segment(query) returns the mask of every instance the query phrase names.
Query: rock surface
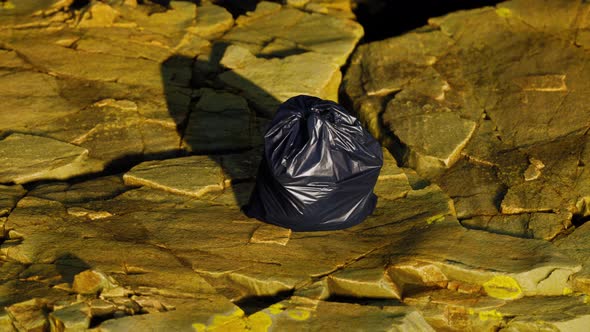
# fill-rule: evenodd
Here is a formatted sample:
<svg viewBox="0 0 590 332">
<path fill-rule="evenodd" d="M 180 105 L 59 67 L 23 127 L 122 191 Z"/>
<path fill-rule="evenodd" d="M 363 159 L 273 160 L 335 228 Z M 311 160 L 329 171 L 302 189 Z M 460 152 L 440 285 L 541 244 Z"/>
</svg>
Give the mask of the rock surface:
<svg viewBox="0 0 590 332">
<path fill-rule="evenodd" d="M 88 150 L 83 148 L 62 142 L 38 136 L 19 134 L 13 134 L 0 141 L 0 158 L 3 168 L 0 172 L 0 183 L 15 183 L 19 184 L 33 181 L 44 180 L 66 179 L 85 174 L 102 171 L 103 167 L 102 163 L 88 157 Z"/>
<path fill-rule="evenodd" d="M 589 252 L 590 160 L 587 65 L 590 40 L 590 4 L 585 2 L 516 0 L 430 19 L 428 25 L 392 38 L 358 45 L 364 29 L 354 21 L 353 1 L 297 0 L 258 3 L 253 11 L 238 14 L 227 2 L 147 1 L 22 1 L 0 1 L 0 162 L 0 331 L 126 331 L 130 330 L 217 331 L 365 330 L 370 331 L 581 331 L 589 324 L 590 268 Z M 262 151 L 261 137 L 278 103 L 302 93 L 338 101 L 339 93 L 384 146 L 384 165 L 374 190 L 379 200 L 374 214 L 353 228 L 329 232 L 295 232 L 247 218 L 239 209 L 249 201 Z"/>
</svg>

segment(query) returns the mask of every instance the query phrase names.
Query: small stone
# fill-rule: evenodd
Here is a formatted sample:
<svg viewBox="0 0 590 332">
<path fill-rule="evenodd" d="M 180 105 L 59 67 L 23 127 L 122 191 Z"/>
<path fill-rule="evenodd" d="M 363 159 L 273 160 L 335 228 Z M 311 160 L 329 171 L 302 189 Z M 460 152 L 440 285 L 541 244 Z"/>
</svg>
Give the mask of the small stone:
<svg viewBox="0 0 590 332">
<path fill-rule="evenodd" d="M 424 177 L 431 177 L 440 173 L 454 164 L 460 157 L 460 152 L 469 140 L 476 127 L 475 122 L 460 117 L 456 114 L 451 112 L 435 112 L 423 114 L 406 116 L 394 116 L 395 110 L 388 108 L 384 116 L 384 122 L 391 130 L 409 149 L 409 155 L 406 163 Z"/>
<path fill-rule="evenodd" d="M 91 318 L 89 305 L 83 302 L 64 307 L 54 311 L 49 315 L 50 327 L 52 331 L 67 332 L 72 331 L 84 331 L 89 328 Z"/>
<path fill-rule="evenodd" d="M 3 166 L 0 172 L 0 182 L 6 182 L 23 183 L 40 180 L 57 179 L 67 179 L 76 176 L 100 171 L 104 168 L 102 163 L 88 157 L 88 150 L 77 146 L 52 139 L 38 136 L 19 134 L 12 134 L 0 142 L 0 162 Z"/>
<path fill-rule="evenodd" d="M 96 220 L 106 218 L 112 216 L 112 214 L 106 211 L 94 211 L 83 208 L 77 207 L 67 208 L 67 213 L 73 216 L 80 217 L 86 217 L 92 220 Z"/>
<path fill-rule="evenodd" d="M 101 2 L 93 2 L 89 7 L 89 8 L 83 15 L 78 27 L 83 28 L 107 27 L 112 26 L 115 21 L 119 16 L 119 12 L 110 6 L 105 3 Z"/>
<path fill-rule="evenodd" d="M 529 167 L 525 170 L 524 177 L 525 181 L 530 181 L 535 180 L 540 177 L 541 173 L 541 170 L 546 166 L 539 160 L 534 158 L 530 158 L 530 163 Z"/>
<path fill-rule="evenodd" d="M 116 305 L 111 302 L 105 300 L 99 299 L 94 299 L 89 304 L 90 308 L 90 312 L 92 317 L 110 316 L 111 315 L 116 311 Z"/>
<path fill-rule="evenodd" d="M 123 287 L 118 286 L 109 289 L 103 290 L 100 295 L 103 298 L 109 298 L 126 297 L 131 294 L 133 294 L 133 292 Z"/>
<path fill-rule="evenodd" d="M 41 300 L 36 298 L 27 301 L 14 304 L 6 308 L 6 310 L 13 320 L 13 323 L 17 330 L 22 331 L 45 331 L 48 327 L 48 323 L 45 311 L 45 303 Z"/>
<path fill-rule="evenodd" d="M 223 7 L 210 3 L 205 3 L 198 7 L 198 13 L 195 25 L 186 30 L 206 39 L 215 39 L 220 37 L 233 26 L 234 22 L 232 15 Z"/>
<path fill-rule="evenodd" d="M 291 231 L 292 230 L 272 225 L 263 224 L 257 228 L 250 239 L 250 243 L 261 243 L 276 244 L 284 246 L 287 245 L 291 235 Z"/>
<path fill-rule="evenodd" d="M 101 272 L 93 270 L 87 270 L 80 273 L 75 276 L 72 288 L 75 292 L 85 295 L 88 294 L 96 294 L 104 290 L 112 289 L 116 286 L 110 277 Z"/>
</svg>

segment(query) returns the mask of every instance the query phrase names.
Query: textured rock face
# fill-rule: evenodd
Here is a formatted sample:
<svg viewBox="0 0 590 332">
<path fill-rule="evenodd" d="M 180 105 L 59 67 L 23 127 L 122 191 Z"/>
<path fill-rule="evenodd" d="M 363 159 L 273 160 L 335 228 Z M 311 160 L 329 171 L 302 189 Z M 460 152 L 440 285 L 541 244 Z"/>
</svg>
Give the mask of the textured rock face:
<svg viewBox="0 0 590 332">
<path fill-rule="evenodd" d="M 573 45 L 579 30 L 584 32 L 588 27 L 577 15 L 588 11 L 588 4 L 576 2 L 552 1 L 542 5 L 524 1 L 511 1 L 492 7 L 454 13 L 430 20 L 428 26 L 400 36 L 360 46 L 352 57 L 351 66 L 344 80 L 345 90 L 366 124 L 394 153 L 401 164 L 414 169 L 422 176 L 431 179 L 453 198 L 458 216 L 464 226 L 518 236 L 552 240 L 572 227 L 572 218 L 585 218 L 587 192 L 580 183 L 586 183 L 585 166 L 589 112 L 586 101 L 589 87 L 580 81 L 587 69 L 588 54 L 584 46 Z M 549 12 L 558 16 L 563 24 L 550 23 Z"/>
<path fill-rule="evenodd" d="M 255 10 L 234 17 L 221 1 L 172 1 L 166 8 L 157 1 L 22 1 L 0 1 L 0 312 L 0 331 L 111 331 L 148 330 L 177 331 L 494 331 L 585 330 L 590 320 L 590 264 L 589 258 L 590 164 L 587 57 L 590 44 L 590 4 L 574 1 L 508 1 L 493 7 L 458 12 L 430 20 L 429 25 L 396 37 L 358 46 L 363 29 L 354 19 L 351 1 L 299 0 L 259 2 Z M 374 190 L 380 200 L 374 214 L 356 227 L 340 231 L 300 233 L 248 219 L 240 211 L 252 191 L 261 153 L 261 136 L 277 104 L 298 93 L 336 100 L 342 91 L 363 121 L 384 145 L 384 165 Z M 341 66 L 350 62 L 342 87 Z"/>
</svg>

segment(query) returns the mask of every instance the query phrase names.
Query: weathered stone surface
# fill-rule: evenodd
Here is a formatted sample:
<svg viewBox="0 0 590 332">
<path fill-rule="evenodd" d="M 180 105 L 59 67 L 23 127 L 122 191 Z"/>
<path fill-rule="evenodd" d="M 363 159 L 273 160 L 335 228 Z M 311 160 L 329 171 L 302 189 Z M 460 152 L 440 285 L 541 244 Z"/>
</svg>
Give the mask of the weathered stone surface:
<svg viewBox="0 0 590 332">
<path fill-rule="evenodd" d="M 321 57 L 338 66 L 342 66 L 363 34 L 363 29 L 359 24 L 353 21 L 328 15 L 311 14 L 291 8 L 278 6 L 267 2 L 260 2 L 255 11 L 245 16 L 239 17 L 236 21 L 236 26 L 225 35 L 223 39 L 237 45 L 248 48 L 252 54 L 279 57 L 309 52 L 318 53 Z M 283 48 L 266 48 L 276 40 L 288 41 Z"/>
<path fill-rule="evenodd" d="M 80 294 L 96 294 L 104 290 L 116 287 L 116 284 L 107 276 L 103 273 L 98 271 L 92 270 L 87 270 L 80 273 L 75 276 L 73 281 L 72 290 Z"/>
<path fill-rule="evenodd" d="M 362 44 L 350 61 L 346 60 L 362 35 L 362 28 L 352 20 L 351 1 L 300 0 L 258 3 L 256 10 L 233 18 L 247 3 L 171 1 L 168 7 L 160 1 L 88 1 L 22 1 L 1 2 L 0 11 L 13 4 L 12 13 L 0 12 L 0 81 L 3 106 L 0 115 L 0 145 L 13 136 L 38 137 L 78 149 L 107 168 L 104 174 L 82 178 L 38 179 L 25 183 L 26 193 L 19 185 L 0 186 L 0 306 L 10 308 L 0 314 L 0 330 L 24 329 L 22 323 L 53 330 L 200 330 L 436 330 L 475 331 L 560 329 L 581 330 L 587 325 L 588 310 L 581 293 L 590 294 L 590 277 L 585 223 L 590 215 L 590 191 L 587 75 L 590 5 L 583 2 L 514 0 L 491 7 L 458 12 L 430 20 L 428 26 L 386 40 Z M 262 148 L 260 138 L 269 119 L 279 102 L 301 92 L 336 100 L 342 64 L 350 63 L 342 91 L 360 118 L 387 149 L 375 192 L 379 198 L 375 213 L 354 228 L 332 232 L 296 233 L 247 218 L 240 212 L 253 187 Z M 23 155 L 19 149 L 7 157 Z"/>
<path fill-rule="evenodd" d="M 14 304 L 6 308 L 6 310 L 13 321 L 13 325 L 20 331 L 43 331 L 49 326 L 44 310 L 45 305 L 41 299 L 33 299 L 31 300 L 15 304 Z"/>
<path fill-rule="evenodd" d="M 91 316 L 90 313 L 90 308 L 88 304 L 82 302 L 53 311 L 49 316 L 50 327 L 52 331 L 83 331 L 89 328 Z"/>
<path fill-rule="evenodd" d="M 383 165 L 373 192 L 380 198 L 393 200 L 404 196 L 412 189 L 407 176 L 402 169 L 398 167 L 396 161 L 387 149 L 383 149 Z"/>
<path fill-rule="evenodd" d="M 435 112 L 412 116 L 406 116 L 402 113 L 398 116 L 384 117 L 384 123 L 390 127 L 395 135 L 410 149 L 407 158 L 407 164 L 424 176 L 432 176 L 451 166 L 460 158 L 460 152 L 467 143 L 475 128 L 475 122 L 463 119 L 450 112 Z"/>
<path fill-rule="evenodd" d="M 200 197 L 209 192 L 220 191 L 224 189 L 224 175 L 219 161 L 212 157 L 202 156 L 193 156 L 169 159 L 162 161 L 151 161 L 142 163 L 132 169 L 123 176 L 125 183 L 131 185 L 143 185 L 167 191 L 196 197 Z"/>
<path fill-rule="evenodd" d="M 12 134 L 0 142 L 0 152 L 3 169 L 0 175 L 0 182 L 24 183 L 38 180 L 53 179 L 66 179 L 85 174 L 101 171 L 103 167 L 102 163 L 88 157 L 88 150 L 74 145 L 38 136 L 19 134 Z"/>
<path fill-rule="evenodd" d="M 16 204 L 21 197 L 25 195 L 26 191 L 21 185 L 9 186 L 0 185 L 0 217 L 8 214 Z"/>
<path fill-rule="evenodd" d="M 304 298 L 294 297 L 289 300 L 277 303 L 248 317 L 245 325 L 255 329 L 272 331 L 295 330 L 322 330 L 334 328 L 338 330 L 349 330 L 402 331 L 406 330 L 427 331 L 434 331 L 419 312 L 407 307 L 391 305 L 379 306 L 363 306 L 356 304 L 334 302 L 314 301 Z"/>
<path fill-rule="evenodd" d="M 219 77 L 222 82 L 243 92 L 247 99 L 251 100 L 265 115 L 272 115 L 280 103 L 291 97 L 301 94 L 312 95 L 331 100 L 337 100 L 338 85 L 341 78 L 339 66 L 321 54 L 310 52 L 290 56 L 283 59 L 264 59 L 255 57 L 246 49 L 235 45 L 227 47 L 220 64 L 232 70 L 222 73 Z"/>
<path fill-rule="evenodd" d="M 287 244 L 291 235 L 291 230 L 268 224 L 269 225 L 265 224 L 260 226 L 255 230 L 250 239 L 250 243 L 268 243 L 273 244 L 284 245 L 283 246 Z"/>
<path fill-rule="evenodd" d="M 235 327 L 243 327 L 242 319 L 244 312 L 223 297 L 214 295 L 206 298 L 198 298 L 182 301 L 182 309 L 179 307 L 173 311 L 140 315 L 108 320 L 100 324 L 97 329 L 102 332 L 113 331 L 118 331 L 138 329 L 143 330 L 148 329 L 178 331 L 205 331 L 208 326 L 210 330 L 236 330 Z"/>
<path fill-rule="evenodd" d="M 202 94 L 199 100 L 194 107 L 188 119 L 188 123 L 183 136 L 183 146 L 185 150 L 195 153 L 205 153 L 220 152 L 243 149 L 251 147 L 254 142 L 253 136 L 255 135 L 253 114 L 251 113 L 246 100 L 239 96 L 225 92 L 219 92 L 209 89 L 205 89 Z"/>
<path fill-rule="evenodd" d="M 78 25 L 79 27 L 83 28 L 104 27 L 108 27 L 113 25 L 120 14 L 116 10 L 108 5 L 104 3 L 100 2 L 96 2 L 91 4 L 83 15 Z"/>
<path fill-rule="evenodd" d="M 198 7 L 198 13 L 195 25 L 188 28 L 188 31 L 207 39 L 213 39 L 221 37 L 223 34 L 233 26 L 234 22 L 232 15 L 225 8 L 209 3 L 205 3 Z"/>
</svg>

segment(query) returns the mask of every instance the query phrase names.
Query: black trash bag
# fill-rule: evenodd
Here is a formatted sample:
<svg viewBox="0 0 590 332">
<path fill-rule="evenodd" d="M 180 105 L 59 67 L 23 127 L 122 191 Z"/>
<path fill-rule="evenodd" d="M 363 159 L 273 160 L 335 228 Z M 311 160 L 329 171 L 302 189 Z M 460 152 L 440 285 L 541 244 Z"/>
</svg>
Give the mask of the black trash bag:
<svg viewBox="0 0 590 332">
<path fill-rule="evenodd" d="M 348 114 L 344 108 L 336 103 L 309 96 L 300 95 L 292 98 L 280 105 L 264 137 L 264 154 L 259 168 L 256 185 L 245 209 L 246 215 L 269 223 L 299 231 L 315 231 L 344 229 L 358 224 L 374 211 L 377 199 L 373 192 L 383 161 L 382 151 L 378 142 L 364 129 L 356 118 Z"/>
</svg>

